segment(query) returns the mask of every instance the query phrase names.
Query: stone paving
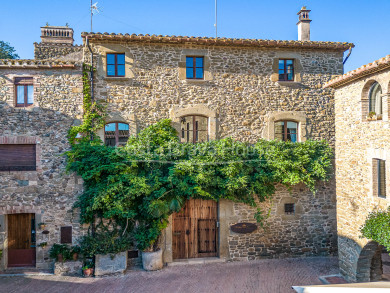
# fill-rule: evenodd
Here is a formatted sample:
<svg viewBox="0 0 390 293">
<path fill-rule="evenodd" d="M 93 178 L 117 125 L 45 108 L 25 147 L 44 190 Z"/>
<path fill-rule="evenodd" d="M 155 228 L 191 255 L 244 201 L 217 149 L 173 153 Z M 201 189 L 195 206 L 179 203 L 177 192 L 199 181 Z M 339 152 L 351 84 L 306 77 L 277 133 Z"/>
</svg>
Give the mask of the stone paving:
<svg viewBox="0 0 390 293">
<path fill-rule="evenodd" d="M 291 289 L 291 285 L 308 285 L 321 284 L 318 276 L 338 274 L 338 259 L 334 257 L 315 257 L 311 258 L 279 259 L 262 260 L 245 262 L 217 263 L 200 265 L 192 265 L 168 267 L 156 272 L 136 271 L 129 271 L 123 276 L 99 278 L 89 278 L 45 276 L 11 277 L 0 277 L 0 293 L 25 292 L 53 292 L 129 292 L 133 293 L 166 292 L 172 293 L 179 292 L 191 293 L 216 292 L 228 293 L 233 292 L 253 292 L 264 293 L 295 292 Z"/>
</svg>

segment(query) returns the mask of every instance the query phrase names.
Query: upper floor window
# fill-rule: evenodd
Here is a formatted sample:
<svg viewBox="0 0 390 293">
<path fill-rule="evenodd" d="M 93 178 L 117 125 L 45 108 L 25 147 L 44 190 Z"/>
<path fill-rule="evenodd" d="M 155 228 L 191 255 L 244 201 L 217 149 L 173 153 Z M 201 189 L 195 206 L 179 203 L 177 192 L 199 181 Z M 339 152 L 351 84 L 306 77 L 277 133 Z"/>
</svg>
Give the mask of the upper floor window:
<svg viewBox="0 0 390 293">
<path fill-rule="evenodd" d="M 375 196 L 386 198 L 386 167 L 385 160 L 377 159 L 373 159 L 373 192 Z"/>
<path fill-rule="evenodd" d="M 187 56 L 186 59 L 186 78 L 189 79 L 203 79 L 204 77 L 204 57 L 194 57 L 196 56 L 191 57 Z"/>
<path fill-rule="evenodd" d="M 294 79 L 294 60 L 290 59 L 279 59 L 279 81 L 293 81 Z"/>
<path fill-rule="evenodd" d="M 298 138 L 298 123 L 293 121 L 276 121 L 275 124 L 275 131 L 274 138 L 279 140 L 286 141 L 297 142 Z"/>
<path fill-rule="evenodd" d="M 208 141 L 208 117 L 191 115 L 187 116 L 181 117 L 181 127 L 180 142 L 188 142 L 192 143 L 203 142 Z"/>
<path fill-rule="evenodd" d="M 124 77 L 125 75 L 125 54 L 123 53 L 107 53 L 107 76 L 112 77 Z"/>
<path fill-rule="evenodd" d="M 113 122 L 105 125 L 105 144 L 108 146 L 119 146 L 124 145 L 126 144 L 129 137 L 129 125 L 124 123 L 117 122 Z"/>
<path fill-rule="evenodd" d="M 34 101 L 33 88 L 33 78 L 29 78 L 21 77 L 19 78 L 15 78 L 15 82 L 16 102 L 16 107 L 25 107 L 33 105 Z"/>
<path fill-rule="evenodd" d="M 369 93 L 369 116 L 372 115 L 381 115 L 382 113 L 382 92 L 381 87 L 378 82 L 374 82 L 370 88 Z"/>
<path fill-rule="evenodd" d="M 0 171 L 36 171 L 36 144 L 0 144 Z"/>
</svg>

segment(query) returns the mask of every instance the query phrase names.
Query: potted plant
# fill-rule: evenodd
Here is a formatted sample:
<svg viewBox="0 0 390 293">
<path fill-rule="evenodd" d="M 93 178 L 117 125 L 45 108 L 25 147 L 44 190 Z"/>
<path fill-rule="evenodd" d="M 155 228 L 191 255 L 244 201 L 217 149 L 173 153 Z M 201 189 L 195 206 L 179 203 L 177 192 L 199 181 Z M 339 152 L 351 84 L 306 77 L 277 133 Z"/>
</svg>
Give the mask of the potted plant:
<svg viewBox="0 0 390 293">
<path fill-rule="evenodd" d="M 82 268 L 84 277 L 92 277 L 94 272 L 93 263 L 90 261 L 86 261 L 83 267 Z"/>
<path fill-rule="evenodd" d="M 75 262 L 77 260 L 79 255 L 81 251 L 81 248 L 78 246 L 72 246 L 71 251 L 72 258 Z"/>
<path fill-rule="evenodd" d="M 42 222 L 40 223 L 38 223 L 38 227 L 40 230 L 44 230 L 46 226 L 46 224 Z"/>
<path fill-rule="evenodd" d="M 56 261 L 61 262 L 72 259 L 71 258 L 71 251 L 69 247 L 67 245 L 63 244 L 54 244 L 51 248 L 49 252 L 50 257 L 56 259 Z"/>
<path fill-rule="evenodd" d="M 38 246 L 42 248 L 45 248 L 47 246 L 47 242 L 41 242 Z"/>
<path fill-rule="evenodd" d="M 372 121 L 377 120 L 376 112 L 371 111 L 366 118 L 368 121 Z"/>
<path fill-rule="evenodd" d="M 142 260 L 143 268 L 148 271 L 152 271 L 159 270 L 163 268 L 163 260 L 162 255 L 163 251 L 160 246 L 161 231 L 166 227 L 166 224 L 160 225 L 156 225 L 150 224 L 138 227 L 137 231 L 135 236 L 138 244 L 138 248 L 142 251 Z M 156 222 L 153 223 L 156 224 Z"/>
</svg>

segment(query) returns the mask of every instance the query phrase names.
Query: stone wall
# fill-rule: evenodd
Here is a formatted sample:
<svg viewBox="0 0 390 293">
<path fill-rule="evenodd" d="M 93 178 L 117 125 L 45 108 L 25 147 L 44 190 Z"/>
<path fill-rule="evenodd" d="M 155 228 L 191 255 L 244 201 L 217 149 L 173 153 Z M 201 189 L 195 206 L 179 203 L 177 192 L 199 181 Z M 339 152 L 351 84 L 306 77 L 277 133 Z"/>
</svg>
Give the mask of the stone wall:
<svg viewBox="0 0 390 293">
<path fill-rule="evenodd" d="M 290 50 L 212 46 L 179 45 L 114 42 L 97 44 L 95 40 L 92 44 L 96 57 L 97 71 L 95 93 L 96 98 L 108 103 L 108 117 L 107 122 L 118 121 L 130 123 L 130 128 L 141 129 L 164 118 L 178 119 L 178 113 L 202 114 L 211 118 L 209 125 L 210 137 L 222 138 L 231 136 L 236 139 L 253 143 L 262 138 L 269 138 L 269 125 L 274 117 L 289 117 L 301 122 L 299 132 L 304 135 L 304 139 L 325 139 L 334 147 L 334 107 L 333 90 L 321 87 L 334 76 L 343 73 L 342 52 L 327 50 Z M 230 224 L 246 221 L 253 221 L 254 210 L 245 205 L 226 203 L 226 213 L 220 216 L 221 227 L 220 236 L 220 257 L 235 259 L 247 259 L 307 255 L 322 255 L 332 253 L 337 250 L 335 188 L 333 180 L 319 188 L 318 194 L 313 195 L 304 187 L 295 187 L 291 194 L 283 188 L 279 188 L 273 200 L 268 205 L 271 209 L 268 230 L 246 235 L 233 234 L 229 229 Z M 183 56 L 190 53 L 194 55 L 200 55 L 208 58 L 207 81 L 194 81 L 180 79 Z M 282 58 L 295 58 L 300 82 L 277 82 L 274 77 L 277 72 L 277 59 Z M 110 52 L 126 53 L 126 76 L 119 78 L 106 77 L 105 56 Z M 283 216 L 283 207 L 287 198 L 301 206 L 301 213 L 292 218 Z M 170 242 L 166 241 L 164 257 L 166 262 L 172 261 Z M 267 204 L 263 208 L 267 213 Z M 85 50 L 84 55 L 89 56 Z"/>
<path fill-rule="evenodd" d="M 82 188 L 82 180 L 73 174 L 66 174 L 65 169 L 65 158 L 63 154 L 70 147 L 67 141 L 67 133 L 72 124 L 82 116 L 82 89 L 81 68 L 77 67 L 73 70 L 67 69 L 1 69 L 0 74 L 0 143 L 37 143 L 37 171 L 22 171 L 0 172 L 0 222 L 4 223 L 0 226 L 0 248 L 5 247 L 5 252 L 0 269 L 7 265 L 7 214 L 20 213 L 35 213 L 36 224 L 42 222 L 46 224 L 45 230 L 50 233 L 44 235 L 42 229 L 36 228 L 36 241 L 37 245 L 43 242 L 48 242 L 47 248 L 37 247 L 36 259 L 38 268 L 51 268 L 53 263 L 49 258 L 48 252 L 51 245 L 60 242 L 60 226 L 73 226 L 73 242 L 83 233 L 78 213 L 72 209 L 74 202 Z M 34 78 L 34 105 L 26 108 L 16 108 L 14 104 L 15 90 L 13 82 L 16 76 L 30 76 Z"/>
<path fill-rule="evenodd" d="M 359 229 L 363 225 L 368 214 L 374 209 L 384 209 L 389 206 L 390 193 L 387 192 L 387 198 L 380 198 L 374 195 L 373 188 L 373 158 L 386 160 L 386 175 L 388 179 L 390 167 L 390 147 L 389 96 L 383 95 L 383 120 L 369 121 L 362 114 L 365 109 L 364 101 L 368 101 L 367 96 L 366 85 L 376 81 L 381 85 L 383 94 L 389 93 L 390 71 L 388 70 L 380 73 L 362 78 L 338 89 L 335 95 L 336 123 L 336 146 L 337 216 L 340 270 L 347 279 L 353 281 L 359 280 L 357 273 L 360 269 L 358 262 L 369 248 L 369 240 L 362 238 Z M 387 191 L 390 191 L 390 180 L 387 180 Z M 372 256 L 376 250 L 374 246 Z"/>
<path fill-rule="evenodd" d="M 71 54 L 75 55 L 74 53 L 82 52 L 83 48 L 81 45 L 75 45 L 58 43 L 34 43 L 34 59 L 39 59 L 37 60 L 55 58 L 66 59 L 65 56 Z M 83 55 L 79 56 L 78 57 L 78 54 L 76 59 L 81 59 Z"/>
</svg>

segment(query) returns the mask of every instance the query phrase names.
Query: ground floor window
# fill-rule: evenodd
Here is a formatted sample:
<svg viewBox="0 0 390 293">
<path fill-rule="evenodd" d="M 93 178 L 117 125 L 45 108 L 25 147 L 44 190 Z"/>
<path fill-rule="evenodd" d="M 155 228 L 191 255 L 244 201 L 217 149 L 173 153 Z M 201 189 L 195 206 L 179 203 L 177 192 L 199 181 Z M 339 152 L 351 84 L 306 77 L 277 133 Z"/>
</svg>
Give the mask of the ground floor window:
<svg viewBox="0 0 390 293">
<path fill-rule="evenodd" d="M 188 116 L 181 117 L 181 124 L 180 142 L 189 142 L 194 143 L 208 141 L 208 118 L 203 116 L 190 115 Z"/>
<path fill-rule="evenodd" d="M 129 125 L 125 123 L 115 122 L 111 123 L 109 123 L 105 125 L 105 144 L 108 146 L 119 146 L 124 145 L 126 144 L 129 137 Z"/>
<path fill-rule="evenodd" d="M 284 120 L 285 121 L 276 121 L 275 124 L 275 133 L 274 137 L 279 140 L 286 141 L 297 142 L 298 140 L 298 124 L 297 122 Z"/>
</svg>

